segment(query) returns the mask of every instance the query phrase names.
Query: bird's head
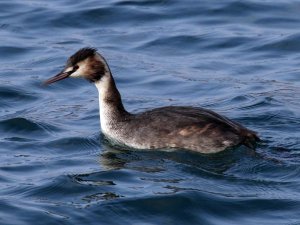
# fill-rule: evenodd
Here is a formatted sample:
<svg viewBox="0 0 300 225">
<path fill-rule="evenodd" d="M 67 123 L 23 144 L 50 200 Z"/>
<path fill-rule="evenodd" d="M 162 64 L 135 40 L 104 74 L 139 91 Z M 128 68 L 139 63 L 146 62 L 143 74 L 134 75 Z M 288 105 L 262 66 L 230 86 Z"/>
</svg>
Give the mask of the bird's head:
<svg viewBox="0 0 300 225">
<path fill-rule="evenodd" d="M 110 70 L 106 61 L 97 51 L 96 49 L 92 48 L 83 48 L 79 50 L 68 59 L 65 66 L 63 70 L 55 76 L 45 81 L 44 84 L 47 85 L 63 79 L 71 77 L 76 78 L 84 78 L 91 82 L 95 82 L 99 81 L 103 77 L 110 74 Z"/>
</svg>

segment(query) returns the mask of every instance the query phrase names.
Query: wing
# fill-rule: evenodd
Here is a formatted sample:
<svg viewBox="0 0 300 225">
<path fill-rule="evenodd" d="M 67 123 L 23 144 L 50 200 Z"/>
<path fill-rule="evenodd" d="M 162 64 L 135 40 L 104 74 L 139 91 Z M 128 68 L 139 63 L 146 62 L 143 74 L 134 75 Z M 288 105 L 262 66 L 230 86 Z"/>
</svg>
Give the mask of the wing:
<svg viewBox="0 0 300 225">
<path fill-rule="evenodd" d="M 158 126 L 161 126 L 161 124 L 165 124 L 167 126 L 172 126 L 181 127 L 193 125 L 203 126 L 209 123 L 225 127 L 233 131 L 240 132 L 240 130 L 246 129 L 241 125 L 231 120 L 224 116 L 222 116 L 210 110 L 198 107 L 196 107 L 168 106 L 170 107 L 165 107 L 159 108 L 144 112 L 140 114 L 136 115 L 138 120 L 142 120 L 151 122 Z"/>
<path fill-rule="evenodd" d="M 155 109 L 136 115 L 135 121 L 143 125 L 140 130 L 143 134 L 151 132 L 152 139 L 155 136 L 159 138 L 161 137 L 165 137 L 177 146 L 190 146 L 190 148 L 195 148 L 192 146 L 199 146 L 199 148 L 224 148 L 240 144 L 244 144 L 249 147 L 253 148 L 252 142 L 258 140 L 255 132 L 249 130 L 238 123 L 233 121 L 210 110 L 202 108 L 190 107 L 171 106 L 169 107 L 164 107 Z"/>
</svg>

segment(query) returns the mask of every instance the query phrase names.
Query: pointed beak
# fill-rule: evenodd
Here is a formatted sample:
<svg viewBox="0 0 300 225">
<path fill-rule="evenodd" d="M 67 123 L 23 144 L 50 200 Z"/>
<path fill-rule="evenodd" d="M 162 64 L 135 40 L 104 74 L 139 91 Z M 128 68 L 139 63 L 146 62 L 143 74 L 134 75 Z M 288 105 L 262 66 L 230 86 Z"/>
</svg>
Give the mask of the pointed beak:
<svg viewBox="0 0 300 225">
<path fill-rule="evenodd" d="M 72 74 L 69 72 L 61 72 L 59 73 L 53 77 L 52 77 L 42 83 L 45 85 L 48 85 L 52 83 L 56 82 L 60 80 L 62 80 L 69 77 Z"/>
</svg>

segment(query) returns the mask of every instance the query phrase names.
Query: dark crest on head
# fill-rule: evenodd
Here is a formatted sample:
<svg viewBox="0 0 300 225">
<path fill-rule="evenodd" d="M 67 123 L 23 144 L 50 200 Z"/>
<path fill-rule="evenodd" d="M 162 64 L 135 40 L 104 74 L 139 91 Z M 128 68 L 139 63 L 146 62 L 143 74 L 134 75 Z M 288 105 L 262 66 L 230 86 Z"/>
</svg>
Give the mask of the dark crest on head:
<svg viewBox="0 0 300 225">
<path fill-rule="evenodd" d="M 74 54 L 71 56 L 67 62 L 68 67 L 69 66 L 73 66 L 77 64 L 79 62 L 84 60 L 89 57 L 94 56 L 97 50 L 95 48 L 91 48 L 87 47 L 85 48 L 83 48 L 79 50 Z"/>
</svg>

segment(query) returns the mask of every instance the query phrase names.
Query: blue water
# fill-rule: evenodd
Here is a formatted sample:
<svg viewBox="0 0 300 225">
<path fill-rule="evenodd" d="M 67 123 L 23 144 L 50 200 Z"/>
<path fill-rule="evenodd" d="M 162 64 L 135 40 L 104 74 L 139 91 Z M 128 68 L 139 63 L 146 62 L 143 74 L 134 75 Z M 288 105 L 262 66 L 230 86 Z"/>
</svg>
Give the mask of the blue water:
<svg viewBox="0 0 300 225">
<path fill-rule="evenodd" d="M 98 1 L 94 0 L 78 1 L 0 0 L 0 7 L 0 168 L 0 225 L 35 224 L 194 224 L 243 224 L 300 225 L 300 15 L 300 2 L 295 0 L 262 1 L 254 0 L 208 0 L 194 1 L 166 0 Z M 84 46 L 95 46 L 108 60 L 127 109 L 133 113 L 156 107 L 170 105 L 203 106 L 223 114 L 258 132 L 263 140 L 255 152 L 242 147 L 219 154 L 209 156 L 183 151 L 172 152 L 156 151 L 130 151 L 110 146 L 103 138 L 99 129 L 98 94 L 96 88 L 84 80 L 68 79 L 46 87 L 41 85 L 42 81 L 56 74 L 62 67 L 68 56 Z"/>
</svg>

